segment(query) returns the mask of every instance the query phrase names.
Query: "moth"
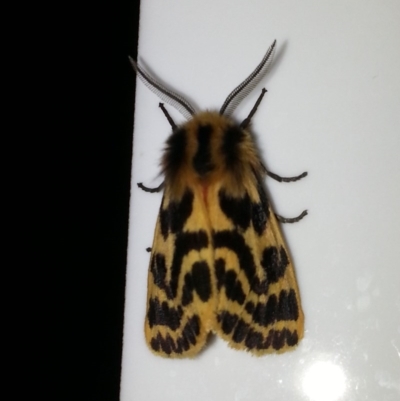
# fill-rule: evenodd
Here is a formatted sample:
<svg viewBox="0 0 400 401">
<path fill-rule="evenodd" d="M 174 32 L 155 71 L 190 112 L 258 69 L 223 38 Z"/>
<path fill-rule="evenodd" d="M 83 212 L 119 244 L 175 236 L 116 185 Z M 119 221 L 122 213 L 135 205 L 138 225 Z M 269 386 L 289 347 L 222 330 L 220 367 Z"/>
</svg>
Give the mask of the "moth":
<svg viewBox="0 0 400 401">
<path fill-rule="evenodd" d="M 248 351 L 256 355 L 285 351 L 295 347 L 303 336 L 304 319 L 299 292 L 292 263 L 277 222 L 297 222 L 306 215 L 307 211 L 295 218 L 284 218 L 273 213 L 264 188 L 263 177 L 267 175 L 281 182 L 296 181 L 306 176 L 307 172 L 295 177 L 283 178 L 266 170 L 262 162 L 251 134 L 247 129 L 266 91 L 262 92 L 247 118 L 239 125 L 230 117 L 235 108 L 252 90 L 264 75 L 272 61 L 276 45 L 275 40 L 255 70 L 228 95 L 219 112 L 210 111 L 196 112 L 194 107 L 181 96 L 162 85 L 131 58 L 132 65 L 142 82 L 163 100 L 176 108 L 188 121 L 177 126 L 161 102 L 160 106 L 173 130 L 167 141 L 161 163 L 164 182 L 157 188 L 149 188 L 140 183 L 139 187 L 148 192 L 164 191 L 155 230 L 150 259 L 145 330 L 146 341 L 151 351 L 158 355 L 171 358 L 194 357 L 204 346 L 210 333 L 216 333 L 235 349 Z"/>
</svg>

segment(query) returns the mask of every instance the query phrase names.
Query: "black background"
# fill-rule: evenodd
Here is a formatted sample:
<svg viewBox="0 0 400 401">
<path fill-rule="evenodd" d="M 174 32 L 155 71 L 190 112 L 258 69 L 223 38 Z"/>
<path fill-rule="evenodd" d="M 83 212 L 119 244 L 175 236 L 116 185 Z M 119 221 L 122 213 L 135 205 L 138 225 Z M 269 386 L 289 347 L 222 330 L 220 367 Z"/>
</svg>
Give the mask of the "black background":
<svg viewBox="0 0 400 401">
<path fill-rule="evenodd" d="M 119 400 L 123 329 L 123 319 L 128 230 L 135 78 L 127 56 L 136 58 L 138 33 L 139 1 L 116 0 L 112 2 L 81 3 L 66 10 L 58 3 L 59 10 L 52 14 L 53 28 L 46 29 L 46 43 L 43 47 L 46 58 L 43 67 L 49 87 L 45 109 L 46 118 L 40 126 L 49 129 L 44 141 L 35 144 L 40 148 L 37 164 L 43 177 L 46 195 L 40 198 L 41 207 L 36 210 L 37 223 L 45 234 L 41 241 L 39 265 L 47 259 L 50 263 L 50 270 L 40 288 L 45 288 L 46 303 L 50 310 L 48 318 L 49 329 L 43 330 L 45 338 L 55 345 L 50 354 L 48 369 L 40 380 L 46 389 L 55 374 L 53 400 Z M 42 210 L 49 217 L 48 221 L 42 218 Z"/>
</svg>

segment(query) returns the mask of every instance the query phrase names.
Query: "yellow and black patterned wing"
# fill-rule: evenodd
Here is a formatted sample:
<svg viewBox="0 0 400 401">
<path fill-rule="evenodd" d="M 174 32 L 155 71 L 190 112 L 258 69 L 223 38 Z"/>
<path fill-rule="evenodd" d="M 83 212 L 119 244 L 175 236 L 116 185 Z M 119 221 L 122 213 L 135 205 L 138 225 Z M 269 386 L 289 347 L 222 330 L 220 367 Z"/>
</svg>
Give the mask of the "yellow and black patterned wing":
<svg viewBox="0 0 400 401">
<path fill-rule="evenodd" d="M 218 296 L 216 332 L 227 341 L 231 347 L 250 351 L 258 355 L 273 352 L 283 352 L 295 346 L 303 336 L 304 316 L 301 308 L 299 292 L 294 271 L 275 216 L 268 203 L 262 183 L 258 180 L 245 180 L 242 190 L 242 196 L 230 195 L 222 181 L 214 185 L 209 191 L 208 203 L 213 206 L 208 209 L 213 232 L 214 262 Z"/>
<path fill-rule="evenodd" d="M 213 264 L 211 231 L 202 196 L 201 188 L 188 186 L 179 200 L 171 201 L 167 187 L 164 195 L 156 227 L 149 268 L 147 310 L 145 322 L 145 334 L 148 345 L 153 352 L 162 356 L 177 358 L 182 357 L 191 357 L 198 353 L 205 344 L 207 339 L 207 334 L 215 325 L 215 296 L 216 290 L 215 276 L 211 269 Z"/>
</svg>

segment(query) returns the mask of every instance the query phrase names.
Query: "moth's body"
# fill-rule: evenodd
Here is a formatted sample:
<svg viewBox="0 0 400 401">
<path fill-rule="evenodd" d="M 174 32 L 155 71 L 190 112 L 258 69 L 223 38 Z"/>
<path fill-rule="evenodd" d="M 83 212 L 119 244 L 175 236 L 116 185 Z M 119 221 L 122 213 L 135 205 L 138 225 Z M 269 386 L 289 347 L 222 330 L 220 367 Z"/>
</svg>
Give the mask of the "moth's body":
<svg viewBox="0 0 400 401">
<path fill-rule="evenodd" d="M 292 266 L 276 218 L 269 205 L 262 181 L 265 173 L 280 181 L 295 181 L 305 176 L 282 178 L 264 169 L 251 135 L 245 130 L 265 94 L 265 88 L 247 118 L 239 126 L 229 117 L 240 102 L 250 92 L 265 73 L 273 58 L 276 42 L 274 41 L 255 70 L 228 95 L 219 112 L 196 112 L 193 106 L 181 96 L 167 88 L 131 60 L 133 67 L 144 84 L 162 99 L 179 110 L 188 121 L 178 128 L 161 103 L 160 105 L 173 129 L 162 159 L 162 171 L 164 175 L 164 194 L 156 226 L 149 267 L 147 309 L 145 323 L 146 341 L 151 350 L 158 355 L 169 357 L 193 357 L 202 349 L 210 332 L 215 332 L 227 341 L 232 348 L 247 350 L 257 355 L 273 352 L 282 352 L 295 346 L 303 336 L 304 317 L 301 307 L 299 293 Z M 300 220 L 308 212 L 304 211 L 299 217 L 290 220 L 280 217 L 280 221 L 293 222 Z M 145 191 L 154 192 L 162 188 L 151 189 L 138 184 Z"/>
<path fill-rule="evenodd" d="M 209 332 L 215 332 L 227 340 L 233 348 L 249 350 L 256 354 L 283 351 L 295 345 L 303 335 L 303 317 L 295 277 L 274 215 L 270 209 L 261 180 L 264 172 L 251 135 L 228 118 L 212 112 L 205 112 L 194 116 L 192 120 L 175 129 L 168 140 L 162 163 L 165 180 L 165 191 L 156 228 L 151 257 L 148 287 L 148 310 L 145 328 L 147 342 L 154 352 L 167 356 L 179 357 L 196 355 L 204 345 Z"/>
</svg>

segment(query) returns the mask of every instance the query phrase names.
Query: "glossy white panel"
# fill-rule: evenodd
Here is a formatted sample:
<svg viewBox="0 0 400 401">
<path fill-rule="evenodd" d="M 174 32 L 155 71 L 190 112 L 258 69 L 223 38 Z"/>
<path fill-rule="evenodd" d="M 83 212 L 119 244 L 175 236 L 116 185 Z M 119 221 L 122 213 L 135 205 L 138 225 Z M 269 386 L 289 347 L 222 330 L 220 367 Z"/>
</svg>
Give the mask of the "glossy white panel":
<svg viewBox="0 0 400 401">
<path fill-rule="evenodd" d="M 257 358 L 228 348 L 222 340 L 215 338 L 195 360 L 166 360 L 155 356 L 146 348 L 143 331 L 149 254 L 145 250 L 151 243 L 161 195 L 144 193 L 135 184 L 141 181 L 153 186 L 157 184 L 158 164 L 163 144 L 171 129 L 158 107 L 158 98 L 139 82 L 137 85 L 129 248 L 121 400 L 210 401 L 272 400 L 349 401 L 400 401 L 400 54 L 400 2 L 375 0 L 302 1 L 230 0 L 144 0 L 141 7 L 139 58 L 154 74 L 191 100 L 199 108 L 219 108 L 227 95 L 258 63 L 274 38 L 278 41 L 275 63 L 259 87 L 236 111 L 238 120 L 246 117 L 263 85 L 269 90 L 253 121 L 253 128 L 269 169 L 285 177 L 307 170 L 310 176 L 297 183 L 281 184 L 267 178 L 268 189 L 277 213 L 293 217 L 307 207 L 309 214 L 302 222 L 282 228 L 296 268 L 306 320 L 305 339 L 292 353 Z M 177 122 L 183 121 L 180 113 L 168 108 Z"/>
</svg>

